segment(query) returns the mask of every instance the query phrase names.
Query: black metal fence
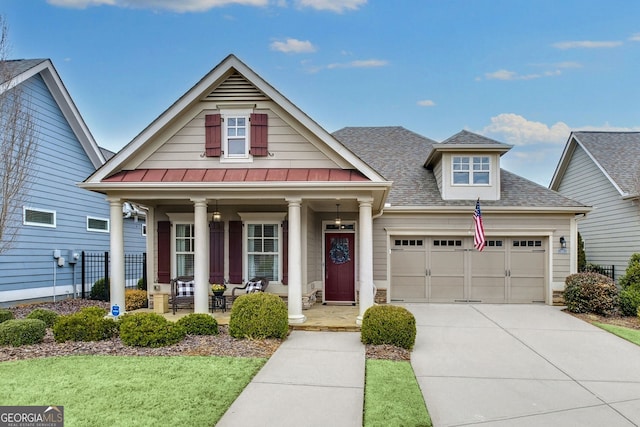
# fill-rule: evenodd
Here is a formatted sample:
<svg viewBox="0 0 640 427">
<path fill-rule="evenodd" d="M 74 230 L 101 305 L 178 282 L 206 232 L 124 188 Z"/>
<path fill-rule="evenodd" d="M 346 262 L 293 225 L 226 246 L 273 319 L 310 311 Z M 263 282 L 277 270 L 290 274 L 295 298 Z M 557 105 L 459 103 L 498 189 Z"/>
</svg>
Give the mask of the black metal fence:
<svg viewBox="0 0 640 427">
<path fill-rule="evenodd" d="M 593 272 L 601 274 L 611 278 L 613 280 L 615 280 L 615 265 L 600 265 L 588 263 L 581 270 L 581 272 Z"/>
<path fill-rule="evenodd" d="M 87 298 L 105 300 L 109 300 L 109 270 L 110 256 L 109 252 L 103 252 L 93 253 L 83 251 L 81 261 L 82 286 L 81 295 L 83 299 Z M 146 253 L 140 253 L 138 254 L 125 254 L 125 288 L 147 290 L 146 262 Z"/>
</svg>

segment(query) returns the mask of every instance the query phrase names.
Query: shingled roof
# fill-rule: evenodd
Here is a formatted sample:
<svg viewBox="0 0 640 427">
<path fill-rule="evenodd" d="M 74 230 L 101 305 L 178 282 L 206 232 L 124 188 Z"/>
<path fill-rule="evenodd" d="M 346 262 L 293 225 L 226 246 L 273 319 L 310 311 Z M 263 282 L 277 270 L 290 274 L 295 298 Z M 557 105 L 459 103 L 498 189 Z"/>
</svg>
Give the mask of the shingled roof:
<svg viewBox="0 0 640 427">
<path fill-rule="evenodd" d="M 333 136 L 387 179 L 394 182 L 387 202 L 394 206 L 418 206 L 431 207 L 467 206 L 473 201 L 457 200 L 443 200 L 439 191 L 434 174 L 423 166 L 426 159 L 432 151 L 437 142 L 401 127 L 347 127 L 334 132 Z M 483 206 L 551 208 L 560 207 L 573 207 L 584 209 L 585 205 L 581 204 L 545 187 L 502 169 L 501 174 L 501 198 L 497 201 L 483 201 Z M 466 144 L 486 144 L 494 141 L 467 131 L 456 134 Z"/>
<path fill-rule="evenodd" d="M 638 173 L 640 169 L 640 132 L 593 132 L 579 131 L 572 134 L 578 142 L 590 155 L 595 161 L 623 192 L 627 194 L 638 194 Z"/>
<path fill-rule="evenodd" d="M 19 60 L 12 60 L 0 61 L 0 79 L 3 79 L 0 83 L 4 83 L 9 80 L 21 74 L 47 60 L 45 59 L 21 59 Z"/>
</svg>

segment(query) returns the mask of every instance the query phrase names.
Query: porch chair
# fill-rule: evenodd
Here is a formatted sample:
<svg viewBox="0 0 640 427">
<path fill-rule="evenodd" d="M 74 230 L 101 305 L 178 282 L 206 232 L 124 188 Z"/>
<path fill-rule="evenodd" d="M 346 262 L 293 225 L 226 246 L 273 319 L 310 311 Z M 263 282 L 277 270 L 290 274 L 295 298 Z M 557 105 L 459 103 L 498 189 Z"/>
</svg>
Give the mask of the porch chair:
<svg viewBox="0 0 640 427">
<path fill-rule="evenodd" d="M 171 280 L 171 289 L 170 302 L 173 312 L 174 316 L 179 306 L 188 308 L 193 307 L 194 302 L 195 284 L 193 276 L 179 276 Z"/>
<path fill-rule="evenodd" d="M 255 277 L 245 283 L 244 286 L 240 286 L 232 288 L 232 301 L 235 301 L 236 296 L 235 294 L 236 290 L 244 290 L 248 293 L 259 292 L 264 292 L 268 286 L 269 282 L 267 278 L 261 277 L 262 278 Z"/>
</svg>

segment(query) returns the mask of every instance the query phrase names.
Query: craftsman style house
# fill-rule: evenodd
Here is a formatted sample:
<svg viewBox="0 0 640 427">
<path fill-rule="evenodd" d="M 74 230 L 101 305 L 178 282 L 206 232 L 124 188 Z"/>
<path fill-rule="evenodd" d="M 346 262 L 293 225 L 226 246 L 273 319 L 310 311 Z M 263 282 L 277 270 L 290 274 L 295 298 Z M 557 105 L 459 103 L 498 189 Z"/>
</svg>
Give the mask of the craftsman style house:
<svg viewBox="0 0 640 427">
<path fill-rule="evenodd" d="M 593 211 L 585 218 L 578 222 L 579 231 L 584 242 L 587 262 L 603 265 L 613 265 L 616 280 L 625 273 L 631 255 L 640 251 L 640 229 L 637 225 L 640 218 L 638 204 L 640 200 L 640 132 L 592 132 L 580 131 L 571 133 L 550 184 L 551 189 L 593 207 Z"/>
<path fill-rule="evenodd" d="M 400 127 L 346 128 L 331 135 L 242 62 L 231 54 L 80 186 L 106 195 L 111 204 L 112 304 L 124 305 L 121 255 L 123 251 L 122 225 L 119 213 L 125 199 L 148 207 L 148 277 L 155 279 L 157 292 L 167 292 L 170 279 L 186 274 L 195 278 L 194 310 L 208 312 L 209 284 L 224 281 L 238 285 L 256 276 L 269 279 L 268 291 L 287 295 L 290 323 L 304 323 L 301 297 L 321 291 L 323 303 L 359 304 L 359 322 L 366 309 L 374 304 L 374 293 L 386 294 L 386 301 L 415 301 L 550 302 L 553 289 L 562 288 L 565 276 L 575 270 L 576 257 L 559 242 L 576 242 L 575 216 L 589 211 L 587 207 L 536 184 L 500 169 L 500 157 L 512 147 L 465 131 L 440 144 Z M 481 253 L 473 250 L 472 216 L 477 198 L 481 199 L 488 245 Z"/>
</svg>

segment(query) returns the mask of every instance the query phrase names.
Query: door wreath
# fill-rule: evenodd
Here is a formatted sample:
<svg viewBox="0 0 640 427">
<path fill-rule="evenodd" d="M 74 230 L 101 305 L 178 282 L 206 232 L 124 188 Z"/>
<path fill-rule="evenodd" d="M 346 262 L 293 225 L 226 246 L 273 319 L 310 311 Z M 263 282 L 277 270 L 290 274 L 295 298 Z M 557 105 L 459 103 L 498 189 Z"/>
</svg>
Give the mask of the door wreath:
<svg viewBox="0 0 640 427">
<path fill-rule="evenodd" d="M 338 265 L 343 264 L 350 261 L 350 256 L 349 251 L 348 240 L 345 238 L 333 238 L 330 251 L 330 258 L 333 263 Z"/>
</svg>

